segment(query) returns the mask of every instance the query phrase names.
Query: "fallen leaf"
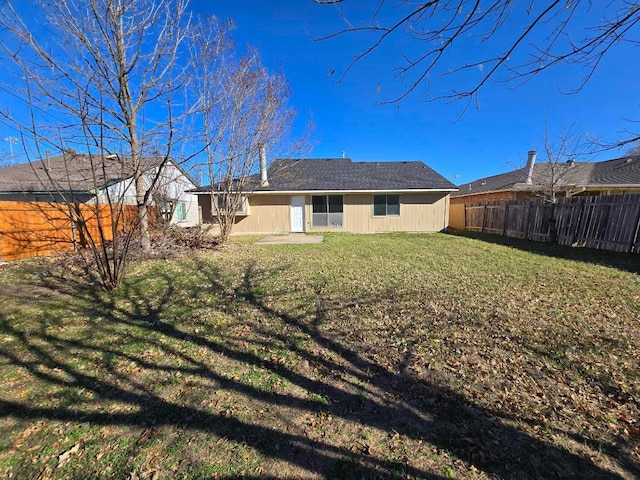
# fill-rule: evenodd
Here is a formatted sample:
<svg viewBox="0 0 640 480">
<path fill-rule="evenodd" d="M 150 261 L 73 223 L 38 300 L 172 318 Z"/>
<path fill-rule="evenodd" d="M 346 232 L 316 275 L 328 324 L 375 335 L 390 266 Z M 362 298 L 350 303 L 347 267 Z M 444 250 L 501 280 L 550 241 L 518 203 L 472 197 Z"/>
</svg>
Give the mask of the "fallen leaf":
<svg viewBox="0 0 640 480">
<path fill-rule="evenodd" d="M 69 460 L 72 454 L 76 453 L 79 449 L 80 447 L 80 443 L 73 445 L 70 449 L 64 452 L 58 456 L 58 463 L 57 468 L 59 468 L 66 464 Z"/>
</svg>

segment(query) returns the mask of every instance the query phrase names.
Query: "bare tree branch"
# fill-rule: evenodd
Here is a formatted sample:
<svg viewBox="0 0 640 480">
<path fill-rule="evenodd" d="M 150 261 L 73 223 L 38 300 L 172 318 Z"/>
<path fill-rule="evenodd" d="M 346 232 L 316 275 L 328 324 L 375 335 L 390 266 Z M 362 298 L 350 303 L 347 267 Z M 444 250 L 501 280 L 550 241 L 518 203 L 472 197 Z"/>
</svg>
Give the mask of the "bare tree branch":
<svg viewBox="0 0 640 480">
<path fill-rule="evenodd" d="M 64 157 L 64 166 L 69 179 L 78 168 L 77 162 L 86 162 L 90 167 L 89 181 L 96 193 L 95 204 L 107 203 L 118 225 L 122 219 L 124 193 L 102 188 L 112 169 L 117 168 L 122 178 L 132 179 L 128 185 L 135 193 L 137 213 L 136 227 L 140 232 L 140 243 L 144 250 L 150 250 L 149 207 L 154 189 L 162 177 L 164 166 L 175 156 L 186 137 L 185 128 L 189 107 L 176 102 L 176 97 L 188 83 L 190 69 L 185 41 L 191 33 L 191 19 L 187 10 L 188 0 L 61 0 L 53 2 L 43 0 L 38 3 L 38 17 L 34 19 L 23 18 L 12 2 L 6 0 L 0 8 L 0 27 L 5 31 L 0 49 L 7 71 L 1 82 L 0 91 L 12 97 L 13 111 L 0 110 L 0 120 L 20 132 L 27 157 L 32 160 L 43 160 L 49 151 Z M 132 236 L 131 228 L 124 234 L 114 231 L 108 235 L 99 228 L 94 238 L 87 232 L 103 283 L 108 288 L 115 288 L 121 281 Z M 77 199 L 68 197 L 69 183 L 47 170 L 45 161 L 44 181 L 66 202 L 77 203 Z M 78 225 L 86 223 L 69 209 Z M 115 239 L 107 252 L 107 237 Z M 152 156 L 155 170 L 148 167 Z M 80 155 L 65 153 L 78 151 Z"/>
<path fill-rule="evenodd" d="M 425 88 L 425 101 L 464 99 L 476 102 L 478 93 L 490 81 L 518 85 L 551 68 L 563 63 L 582 65 L 587 69 L 581 80 L 566 92 L 575 93 L 584 87 L 610 50 L 623 42 L 638 43 L 638 25 L 640 21 L 640 1 L 624 0 L 597 4 L 587 0 L 581 0 L 517 3 L 510 0 L 435 0 L 419 2 L 404 0 L 397 3 L 386 0 L 371 5 L 369 13 L 357 18 L 344 14 L 342 8 L 350 4 L 349 0 L 311 0 L 318 4 L 333 5 L 345 27 L 313 39 L 320 42 L 348 35 L 367 35 L 372 37 L 370 43 L 347 64 L 338 80 L 342 80 L 360 62 L 372 55 L 393 37 L 403 41 L 407 48 L 398 54 L 398 62 L 393 69 L 404 84 L 400 93 L 381 103 L 398 103 L 421 87 Z M 462 56 L 455 54 L 454 50 L 462 47 L 471 54 Z M 446 82 L 433 82 L 438 77 L 447 77 Z M 480 71 L 480 76 L 467 74 L 471 71 Z"/>
<path fill-rule="evenodd" d="M 197 74 L 194 87 L 201 94 L 199 107 L 202 118 L 202 137 L 206 147 L 206 161 L 205 170 L 208 174 L 212 201 L 211 208 L 220 229 L 220 240 L 225 242 L 230 233 L 237 215 L 246 204 L 246 195 L 262 185 L 255 176 L 262 148 L 267 149 L 271 155 L 287 141 L 296 112 L 288 106 L 290 91 L 283 74 L 270 72 L 263 66 L 257 51 L 251 49 L 242 57 L 238 58 L 229 34 L 234 25 L 210 17 L 207 23 L 201 24 L 191 53 Z"/>
</svg>

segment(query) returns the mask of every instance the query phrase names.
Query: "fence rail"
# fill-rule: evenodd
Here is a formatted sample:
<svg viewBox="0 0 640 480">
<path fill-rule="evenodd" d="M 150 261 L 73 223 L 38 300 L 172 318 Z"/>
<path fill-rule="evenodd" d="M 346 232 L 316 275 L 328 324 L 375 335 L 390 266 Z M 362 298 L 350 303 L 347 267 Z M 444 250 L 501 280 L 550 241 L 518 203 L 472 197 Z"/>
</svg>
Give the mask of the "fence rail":
<svg viewBox="0 0 640 480">
<path fill-rule="evenodd" d="M 113 232 L 131 228 L 135 225 L 136 206 L 123 206 L 29 202 L 0 201 L 0 260 L 8 261 L 68 251 L 87 246 L 88 236 L 95 241 L 100 238 L 109 241 L 113 240 Z M 78 221 L 84 222 L 83 228 L 79 228 Z M 72 218 L 80 219 L 74 222 Z M 102 236 L 98 233 L 102 230 Z"/>
<path fill-rule="evenodd" d="M 510 201 L 499 201 L 465 205 L 464 226 L 466 230 L 498 234 L 508 237 L 513 237 L 545 242 L 557 241 L 561 245 L 578 246 L 624 252 L 640 253 L 640 194 L 627 194 L 621 195 L 594 197 L 574 197 L 560 200 L 554 204 L 542 200 Z"/>
</svg>

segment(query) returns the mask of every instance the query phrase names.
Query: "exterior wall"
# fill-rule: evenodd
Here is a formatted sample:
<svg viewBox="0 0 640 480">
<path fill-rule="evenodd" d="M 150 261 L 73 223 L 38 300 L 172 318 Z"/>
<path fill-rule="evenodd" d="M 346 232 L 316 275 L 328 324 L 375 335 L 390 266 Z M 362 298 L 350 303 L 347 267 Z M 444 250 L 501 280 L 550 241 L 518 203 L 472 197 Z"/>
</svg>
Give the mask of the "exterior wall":
<svg viewBox="0 0 640 480">
<path fill-rule="evenodd" d="M 311 224 L 311 197 L 307 196 L 306 220 L 307 232 L 322 231 L 341 231 L 355 233 L 411 232 L 432 232 L 441 231 L 447 228 L 448 224 L 449 194 L 444 192 L 400 194 L 400 216 L 373 216 L 373 194 L 344 194 L 344 215 L 342 228 L 313 228 Z"/>
<path fill-rule="evenodd" d="M 511 191 L 504 191 L 502 192 L 497 192 L 481 194 L 468 195 L 452 196 L 451 199 L 451 205 L 463 204 L 478 203 L 492 201 L 506 200 L 510 200 L 521 199 L 517 197 L 517 192 Z"/>
<path fill-rule="evenodd" d="M 165 167 L 161 178 L 158 183 L 158 190 L 171 199 L 177 202 L 181 202 L 185 204 L 185 218 L 178 221 L 175 212 L 170 224 L 186 227 L 193 226 L 200 224 L 200 215 L 197 195 L 186 193 L 187 191 L 197 187 L 181 170 L 171 163 L 168 163 Z"/>
<path fill-rule="evenodd" d="M 431 232 L 442 231 L 448 227 L 449 215 L 449 192 L 435 192 L 431 193 L 400 194 L 400 216 L 377 217 L 373 215 L 373 194 L 344 194 L 343 228 L 313 228 L 312 223 L 312 204 L 311 195 L 305 195 L 305 232 L 325 232 L 329 231 L 354 233 L 411 232 Z M 231 235 L 254 234 L 282 234 L 289 233 L 291 228 L 290 209 L 290 195 L 257 195 L 249 197 L 248 216 L 237 216 Z M 211 214 L 210 195 L 198 195 L 204 223 L 216 223 Z"/>
<path fill-rule="evenodd" d="M 234 226 L 232 230 L 232 235 L 253 234 L 280 234 L 289 233 L 290 229 L 290 195 L 265 195 L 263 196 L 250 196 L 248 199 L 248 215 L 244 216 L 238 215 L 236 217 Z M 210 195 L 198 195 L 199 206 L 202 212 L 202 219 L 203 223 L 215 223 L 211 208 L 211 199 Z"/>
<path fill-rule="evenodd" d="M 268 195 L 262 196 L 249 196 L 248 216 L 236 216 L 236 222 L 232 230 L 232 234 L 245 234 L 254 233 L 277 234 L 289 233 L 290 229 L 290 195 Z"/>
<path fill-rule="evenodd" d="M 186 218 L 179 222 L 174 214 L 170 224 L 187 227 L 196 225 L 200 223 L 200 216 L 197 195 L 186 193 L 186 191 L 197 187 L 181 170 L 171 163 L 167 163 L 164 168 L 163 172 L 156 185 L 156 191 L 165 197 L 175 202 L 181 202 L 185 203 L 186 213 Z M 114 199 L 118 199 L 122 198 L 125 205 L 136 205 L 136 200 L 135 187 L 132 179 L 126 179 L 109 186 L 99 194 L 99 201 L 103 203 L 108 203 L 108 198 Z M 149 187 L 158 170 L 155 169 L 150 172 L 145 174 L 143 178 L 145 189 Z"/>
</svg>

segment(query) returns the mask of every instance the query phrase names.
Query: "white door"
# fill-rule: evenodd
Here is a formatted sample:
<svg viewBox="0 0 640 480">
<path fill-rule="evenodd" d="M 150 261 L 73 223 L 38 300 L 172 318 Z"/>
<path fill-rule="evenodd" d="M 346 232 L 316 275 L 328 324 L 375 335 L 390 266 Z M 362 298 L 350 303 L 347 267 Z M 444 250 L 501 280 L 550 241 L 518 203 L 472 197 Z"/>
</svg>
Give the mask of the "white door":
<svg viewBox="0 0 640 480">
<path fill-rule="evenodd" d="M 305 196 L 292 196 L 290 204 L 291 232 L 305 232 Z"/>
</svg>

